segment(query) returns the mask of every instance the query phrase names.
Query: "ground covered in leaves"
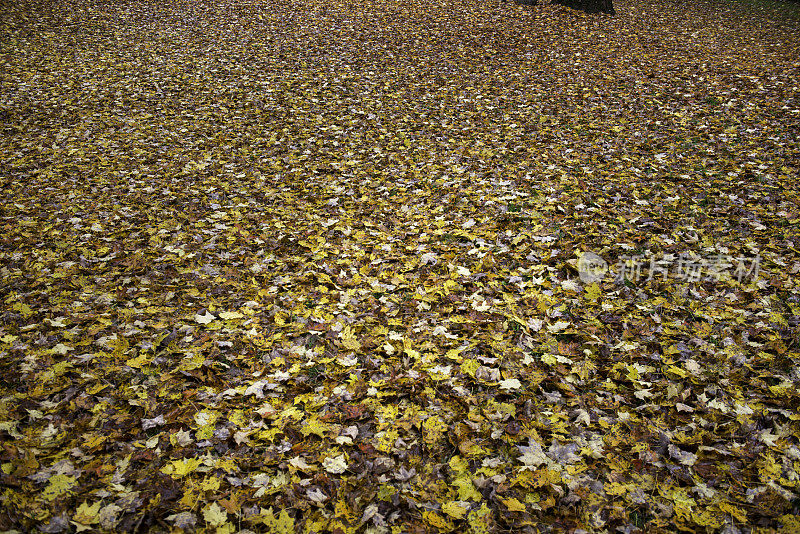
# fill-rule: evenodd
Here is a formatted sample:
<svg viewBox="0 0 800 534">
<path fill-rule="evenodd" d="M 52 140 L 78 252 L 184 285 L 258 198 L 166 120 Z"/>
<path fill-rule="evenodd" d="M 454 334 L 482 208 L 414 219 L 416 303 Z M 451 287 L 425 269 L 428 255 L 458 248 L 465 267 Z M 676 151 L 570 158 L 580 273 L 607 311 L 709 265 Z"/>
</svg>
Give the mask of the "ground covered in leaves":
<svg viewBox="0 0 800 534">
<path fill-rule="evenodd" d="M 799 207 L 800 19 L 787 3 L 616 1 L 617 16 L 587 15 L 547 4 L 531 8 L 478 0 L 119 1 L 73 1 L 0 3 L 0 437 L 0 528 L 26 532 L 113 531 L 496 532 L 531 529 L 562 531 L 715 531 L 757 527 L 797 532 L 800 489 Z M 602 257 L 597 270 L 586 270 L 587 251 Z"/>
</svg>

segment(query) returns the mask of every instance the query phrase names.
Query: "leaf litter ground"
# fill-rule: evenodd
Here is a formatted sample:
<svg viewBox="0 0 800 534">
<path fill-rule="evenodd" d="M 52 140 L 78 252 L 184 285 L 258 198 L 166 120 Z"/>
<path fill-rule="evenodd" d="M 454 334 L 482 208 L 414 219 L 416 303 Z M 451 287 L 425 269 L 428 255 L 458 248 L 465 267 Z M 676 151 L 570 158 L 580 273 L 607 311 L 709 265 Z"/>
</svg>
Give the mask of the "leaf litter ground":
<svg viewBox="0 0 800 534">
<path fill-rule="evenodd" d="M 800 23 L 791 3 L 617 1 L 618 16 L 590 16 L 548 4 L 531 8 L 488 2 L 411 1 L 115 2 L 74 1 L 2 3 L 0 268 L 2 305 L 0 339 L 1 528 L 22 531 L 382 532 L 637 531 L 797 530 L 800 501 L 798 162 Z M 598 271 L 586 271 L 587 251 L 601 257 Z"/>
</svg>

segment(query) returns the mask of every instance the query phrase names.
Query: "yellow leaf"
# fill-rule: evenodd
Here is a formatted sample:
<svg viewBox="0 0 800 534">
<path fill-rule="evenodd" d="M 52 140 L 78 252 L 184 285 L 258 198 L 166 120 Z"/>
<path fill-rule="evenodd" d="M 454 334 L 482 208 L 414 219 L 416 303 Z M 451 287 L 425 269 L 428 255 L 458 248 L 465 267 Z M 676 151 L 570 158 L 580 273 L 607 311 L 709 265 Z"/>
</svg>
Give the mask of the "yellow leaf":
<svg viewBox="0 0 800 534">
<path fill-rule="evenodd" d="M 475 487 L 471 478 L 468 474 L 464 474 L 455 479 L 452 484 L 457 488 L 458 498 L 464 501 L 469 500 L 480 501 L 482 497 Z"/>
<path fill-rule="evenodd" d="M 543 468 L 533 472 L 530 481 L 530 487 L 536 488 L 543 487 L 553 484 L 558 484 L 562 481 L 561 476 L 558 472 L 545 468 Z"/>
<path fill-rule="evenodd" d="M 26 303 L 17 302 L 12 305 L 13 310 L 21 313 L 25 319 L 33 315 L 33 311 Z"/>
<path fill-rule="evenodd" d="M 114 344 L 114 348 L 113 355 L 117 357 L 122 356 L 129 348 L 129 343 L 127 338 L 119 336 L 116 340 Z"/>
<path fill-rule="evenodd" d="M 462 351 L 459 349 L 450 349 L 445 355 L 445 357 L 449 359 L 454 360 L 457 362 L 460 362 L 464 359 L 459 355 Z"/>
<path fill-rule="evenodd" d="M 248 422 L 243 410 L 234 410 L 228 417 L 229 421 L 234 424 L 238 427 L 242 428 L 246 426 Z"/>
<path fill-rule="evenodd" d="M 586 294 L 586 299 L 590 301 L 596 301 L 601 297 L 602 291 L 596 281 L 585 288 Z"/>
<path fill-rule="evenodd" d="M 613 496 L 618 496 L 626 494 L 630 490 L 630 485 L 625 485 L 613 482 L 605 483 L 604 491 L 605 489 L 606 494 Z"/>
<path fill-rule="evenodd" d="M 691 513 L 691 520 L 698 525 L 706 527 L 710 527 L 715 530 L 719 528 L 722 524 L 721 520 L 714 516 L 710 511 L 704 509 L 702 510 L 696 510 Z"/>
<path fill-rule="evenodd" d="M 447 425 L 438 417 L 434 416 L 427 419 L 423 422 L 424 441 L 428 443 L 434 443 L 438 441 L 447 430 Z"/>
<path fill-rule="evenodd" d="M 546 364 L 552 366 L 557 365 L 558 361 L 556 357 L 554 355 L 547 353 L 549 354 L 543 354 L 541 357 L 541 361 Z"/>
<path fill-rule="evenodd" d="M 72 487 L 76 484 L 78 478 L 62 474 L 57 474 L 48 479 L 48 484 L 42 492 L 42 497 L 48 501 L 52 501 L 68 493 Z"/>
<path fill-rule="evenodd" d="M 732 504 L 723 501 L 717 504 L 717 506 L 722 513 L 728 515 L 732 516 L 736 521 L 743 523 L 747 523 L 747 511 L 740 506 L 736 506 Z"/>
<path fill-rule="evenodd" d="M 451 523 L 438 514 L 434 512 L 430 511 L 424 511 L 423 514 L 423 518 L 425 522 L 434 527 L 438 529 L 445 530 L 452 530 L 453 526 Z"/>
<path fill-rule="evenodd" d="M 468 515 L 469 532 L 472 534 L 489 534 L 492 518 L 491 511 L 484 502 L 478 510 L 474 510 Z"/>
<path fill-rule="evenodd" d="M 210 526 L 217 527 L 227 523 L 227 512 L 215 502 L 206 506 L 203 510 L 203 518 Z"/>
<path fill-rule="evenodd" d="M 203 491 L 214 491 L 218 490 L 220 486 L 220 482 L 219 478 L 215 477 L 210 478 L 206 479 L 201 482 L 200 486 Z"/>
<path fill-rule="evenodd" d="M 140 368 L 152 362 L 153 358 L 152 356 L 149 357 L 145 354 L 141 354 L 134 358 L 126 360 L 126 365 L 133 368 Z"/>
<path fill-rule="evenodd" d="M 379 432 L 376 436 L 378 440 L 376 448 L 382 452 L 390 452 L 399 435 L 397 428 L 390 428 L 385 431 Z"/>
<path fill-rule="evenodd" d="M 668 378 L 684 378 L 687 376 L 687 372 L 683 369 L 673 365 L 668 366 L 664 366 L 662 370 Z"/>
<path fill-rule="evenodd" d="M 196 439 L 201 440 L 210 439 L 213 435 L 215 426 L 210 424 L 211 425 L 206 425 L 199 428 L 197 430 L 195 433 Z"/>
<path fill-rule="evenodd" d="M 105 389 L 109 387 L 109 384 L 99 383 L 92 386 L 92 387 L 87 390 L 87 394 L 94 395 Z"/>
<path fill-rule="evenodd" d="M 98 514 L 102 503 L 99 501 L 90 506 L 84 501 L 79 507 L 73 517 L 73 520 L 84 525 L 90 525 L 99 522 Z"/>
<path fill-rule="evenodd" d="M 465 473 L 468 469 L 469 465 L 467 461 L 459 456 L 453 456 L 448 463 L 449 467 L 457 474 Z"/>
<path fill-rule="evenodd" d="M 442 505 L 442 511 L 447 514 L 447 515 L 456 519 L 460 519 L 464 517 L 467 512 L 469 507 L 469 503 L 461 501 L 452 501 Z"/>
<path fill-rule="evenodd" d="M 268 529 L 267 531 L 273 534 L 294 534 L 294 519 L 290 516 L 286 510 L 281 511 L 279 517 L 275 518 L 271 508 L 264 514 L 264 526 Z"/>
<path fill-rule="evenodd" d="M 791 514 L 786 514 L 779 518 L 786 532 L 800 532 L 800 516 Z"/>
<path fill-rule="evenodd" d="M 407 337 L 403 339 L 404 351 L 407 355 L 413 359 L 419 359 L 421 355 L 419 352 L 413 349 L 412 340 Z"/>
<path fill-rule="evenodd" d="M 774 323 L 779 324 L 785 327 L 788 327 L 789 325 L 787 321 L 781 313 L 777 312 L 772 312 L 770 315 L 770 321 Z"/>
<path fill-rule="evenodd" d="M 170 475 L 174 478 L 185 476 L 191 473 L 197 469 L 201 462 L 199 459 L 193 458 L 186 458 L 188 459 L 175 460 L 164 466 L 161 470 L 161 472 Z"/>
<path fill-rule="evenodd" d="M 506 506 L 509 511 L 525 512 L 526 510 L 525 505 L 515 498 L 511 498 L 507 499 L 500 499 Z"/>
<path fill-rule="evenodd" d="M 466 360 L 462 363 L 461 368 L 464 373 L 472 377 L 475 377 L 476 372 L 480 365 L 477 360 Z"/>
<path fill-rule="evenodd" d="M 304 426 L 300 430 L 302 435 L 306 437 L 311 434 L 317 435 L 321 438 L 325 438 L 325 433 L 329 427 L 318 419 L 314 418 L 306 422 Z"/>
<path fill-rule="evenodd" d="M 341 331 L 339 335 L 342 340 L 342 345 L 345 349 L 354 351 L 358 351 L 361 347 L 361 345 L 355 336 L 352 330 L 352 327 L 348 326 Z"/>
</svg>

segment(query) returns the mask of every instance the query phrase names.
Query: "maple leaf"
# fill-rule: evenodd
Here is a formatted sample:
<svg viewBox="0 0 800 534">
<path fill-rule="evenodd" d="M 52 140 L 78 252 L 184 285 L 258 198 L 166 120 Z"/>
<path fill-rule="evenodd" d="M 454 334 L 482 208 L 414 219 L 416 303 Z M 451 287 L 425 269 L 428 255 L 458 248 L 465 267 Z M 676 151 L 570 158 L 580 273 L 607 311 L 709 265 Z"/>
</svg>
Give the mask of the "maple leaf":
<svg viewBox="0 0 800 534">
<path fill-rule="evenodd" d="M 215 502 L 213 502 L 206 506 L 202 511 L 204 520 L 213 527 L 219 527 L 227 522 L 227 512 Z"/>
<path fill-rule="evenodd" d="M 91 525 L 99 522 L 100 520 L 99 515 L 101 504 L 100 500 L 92 505 L 90 505 L 84 501 L 78 508 L 72 520 L 83 525 Z"/>
<path fill-rule="evenodd" d="M 344 455 L 337 455 L 339 456 L 325 458 L 323 461 L 323 468 L 330 473 L 337 474 L 342 474 L 347 470 L 348 466 L 346 459 Z"/>
<path fill-rule="evenodd" d="M 518 459 L 524 464 L 525 468 L 532 469 L 541 465 L 549 463 L 549 459 L 545 454 L 540 444 L 531 439 L 528 446 L 516 446 L 522 454 Z"/>
<path fill-rule="evenodd" d="M 667 531 L 743 530 L 754 524 L 774 531 L 795 531 L 798 398 L 798 182 L 797 6 L 790 2 L 726 3 L 725 9 L 656 0 L 618 5 L 620 17 L 586 16 L 546 2 L 534 5 L 428 2 L 142 2 L 75 2 L 52 9 L 48 2 L 4 2 L 0 43 L 4 90 L 0 105 L 0 225 L 2 460 L 4 528 L 22 532 L 160 530 L 260 531 L 502 531 L 505 524 L 569 525 L 574 531 L 641 530 L 651 523 Z M 598 0 L 563 0 L 568 4 L 611 9 Z"/>
<path fill-rule="evenodd" d="M 452 518 L 459 519 L 465 517 L 469 509 L 469 502 L 463 501 L 452 501 L 442 505 L 442 511 Z"/>
</svg>

